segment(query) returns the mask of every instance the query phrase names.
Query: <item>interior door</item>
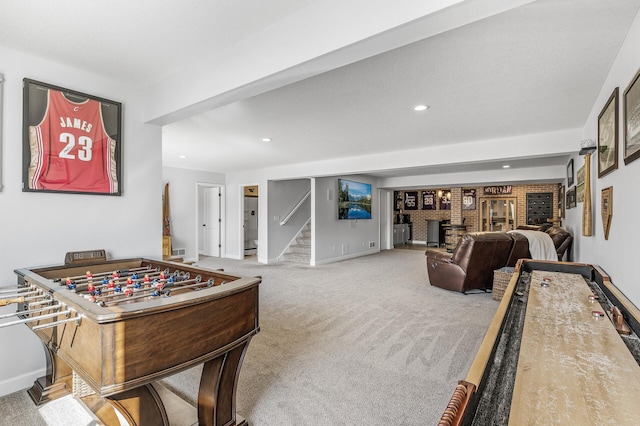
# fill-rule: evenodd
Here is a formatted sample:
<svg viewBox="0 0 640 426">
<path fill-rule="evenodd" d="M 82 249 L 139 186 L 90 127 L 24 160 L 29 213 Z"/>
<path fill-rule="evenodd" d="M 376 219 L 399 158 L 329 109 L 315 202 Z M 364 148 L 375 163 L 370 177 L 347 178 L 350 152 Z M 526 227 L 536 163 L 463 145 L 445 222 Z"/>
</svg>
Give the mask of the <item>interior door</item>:
<svg viewBox="0 0 640 426">
<path fill-rule="evenodd" d="M 221 225 L 220 220 L 220 187 L 204 188 L 204 207 L 203 222 L 202 226 L 204 230 L 202 234 L 202 254 L 208 256 L 220 257 L 220 229 Z"/>
</svg>

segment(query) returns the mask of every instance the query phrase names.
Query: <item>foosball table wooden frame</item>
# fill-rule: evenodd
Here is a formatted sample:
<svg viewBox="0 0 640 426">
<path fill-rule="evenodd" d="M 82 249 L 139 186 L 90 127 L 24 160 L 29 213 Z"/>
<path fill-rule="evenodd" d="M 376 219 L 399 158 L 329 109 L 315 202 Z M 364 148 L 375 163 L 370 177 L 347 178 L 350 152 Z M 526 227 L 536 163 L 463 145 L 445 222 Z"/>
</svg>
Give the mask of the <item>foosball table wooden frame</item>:
<svg viewBox="0 0 640 426">
<path fill-rule="evenodd" d="M 259 331 L 258 314 L 258 289 L 261 277 L 245 277 L 193 267 L 188 265 L 140 258 L 118 260 L 82 261 L 77 264 L 20 269 L 16 270 L 20 300 L 18 311 L 19 322 L 27 324 L 41 340 L 45 348 L 47 364 L 46 376 L 38 379 L 28 392 L 37 405 L 70 393 L 77 377 L 93 391 L 81 399 L 105 425 L 121 424 L 117 417 L 123 417 L 131 425 L 169 425 L 170 419 L 160 394 L 166 393 L 156 381 L 200 364 L 204 364 L 198 392 L 197 421 L 199 425 L 247 425 L 246 421 L 236 414 L 236 392 L 240 368 L 251 338 Z M 118 275 L 118 291 L 110 284 L 97 284 L 100 277 L 114 281 L 112 274 Z M 140 279 L 124 281 L 135 270 L 140 272 Z M 156 276 L 143 282 L 142 274 Z M 47 307 L 54 306 L 52 314 L 46 314 Z"/>
<path fill-rule="evenodd" d="M 640 312 L 612 282 L 607 274 L 597 266 L 575 263 L 520 260 L 489 328 L 465 379 L 459 382 L 438 424 L 444 426 L 502 424 L 506 425 L 539 424 L 597 425 L 601 424 L 634 425 L 640 423 L 640 405 L 636 404 L 640 390 Z"/>
</svg>

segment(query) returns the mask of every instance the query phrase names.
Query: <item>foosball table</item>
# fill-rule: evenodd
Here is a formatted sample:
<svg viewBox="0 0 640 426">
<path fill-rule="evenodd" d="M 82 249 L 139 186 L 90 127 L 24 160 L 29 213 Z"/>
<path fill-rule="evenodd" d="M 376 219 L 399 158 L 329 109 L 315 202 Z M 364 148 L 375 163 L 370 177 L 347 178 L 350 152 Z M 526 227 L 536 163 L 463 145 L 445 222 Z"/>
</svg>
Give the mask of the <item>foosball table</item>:
<svg viewBox="0 0 640 426">
<path fill-rule="evenodd" d="M 165 408 L 167 389 L 157 381 L 200 364 L 204 364 L 193 415 L 199 425 L 247 425 L 246 421 L 236 414 L 235 398 L 240 368 L 251 338 L 259 331 L 258 314 L 258 290 L 261 277 L 244 277 L 182 264 L 141 258 L 107 260 L 104 250 L 67 253 L 64 265 L 17 269 L 18 287 L 0 290 L 0 306 L 15 303 L 18 311 L 0 316 L 4 321 L 0 327 L 24 323 L 40 338 L 45 348 L 47 363 L 46 376 L 38 379 L 28 392 L 36 404 L 42 404 L 74 391 L 105 425 L 120 425 L 123 418 L 131 425 L 169 425 L 172 414 Z"/>
</svg>

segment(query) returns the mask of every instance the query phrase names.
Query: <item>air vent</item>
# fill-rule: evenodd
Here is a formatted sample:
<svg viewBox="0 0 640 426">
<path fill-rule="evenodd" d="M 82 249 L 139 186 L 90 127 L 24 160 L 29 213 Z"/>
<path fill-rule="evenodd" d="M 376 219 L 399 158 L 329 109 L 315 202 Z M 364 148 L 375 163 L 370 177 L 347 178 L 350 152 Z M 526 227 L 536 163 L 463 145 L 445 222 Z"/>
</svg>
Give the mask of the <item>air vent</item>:
<svg viewBox="0 0 640 426">
<path fill-rule="evenodd" d="M 178 248 L 172 250 L 172 255 L 175 256 L 184 256 L 186 253 L 186 248 Z"/>
</svg>

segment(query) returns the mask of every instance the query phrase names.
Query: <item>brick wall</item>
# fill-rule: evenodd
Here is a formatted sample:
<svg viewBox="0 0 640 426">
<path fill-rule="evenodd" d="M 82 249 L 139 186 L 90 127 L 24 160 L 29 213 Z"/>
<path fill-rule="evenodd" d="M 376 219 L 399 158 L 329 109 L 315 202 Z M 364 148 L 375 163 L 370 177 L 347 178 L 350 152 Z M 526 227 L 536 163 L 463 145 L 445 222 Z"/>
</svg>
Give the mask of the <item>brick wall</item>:
<svg viewBox="0 0 640 426">
<path fill-rule="evenodd" d="M 420 201 L 418 210 L 403 210 L 397 213 L 409 214 L 413 225 L 413 241 L 427 241 L 427 220 L 450 220 L 452 224 L 461 224 L 463 219 L 468 232 L 474 232 L 479 230 L 481 198 L 516 198 L 516 226 L 525 225 L 527 220 L 526 193 L 540 193 L 549 192 L 553 193 L 553 217 L 558 218 L 558 185 L 554 183 L 546 184 L 522 185 L 512 185 L 512 194 L 489 196 L 483 194 L 483 186 L 475 187 L 467 185 L 463 188 L 476 188 L 476 208 L 472 210 L 462 210 L 462 187 L 441 189 L 451 190 L 451 210 L 440 210 L 440 203 L 436 202 L 436 210 L 422 210 L 421 195 L 421 190 L 433 190 L 433 188 L 414 189 L 410 191 L 418 191 Z M 404 190 L 400 192 L 404 199 Z"/>
</svg>

